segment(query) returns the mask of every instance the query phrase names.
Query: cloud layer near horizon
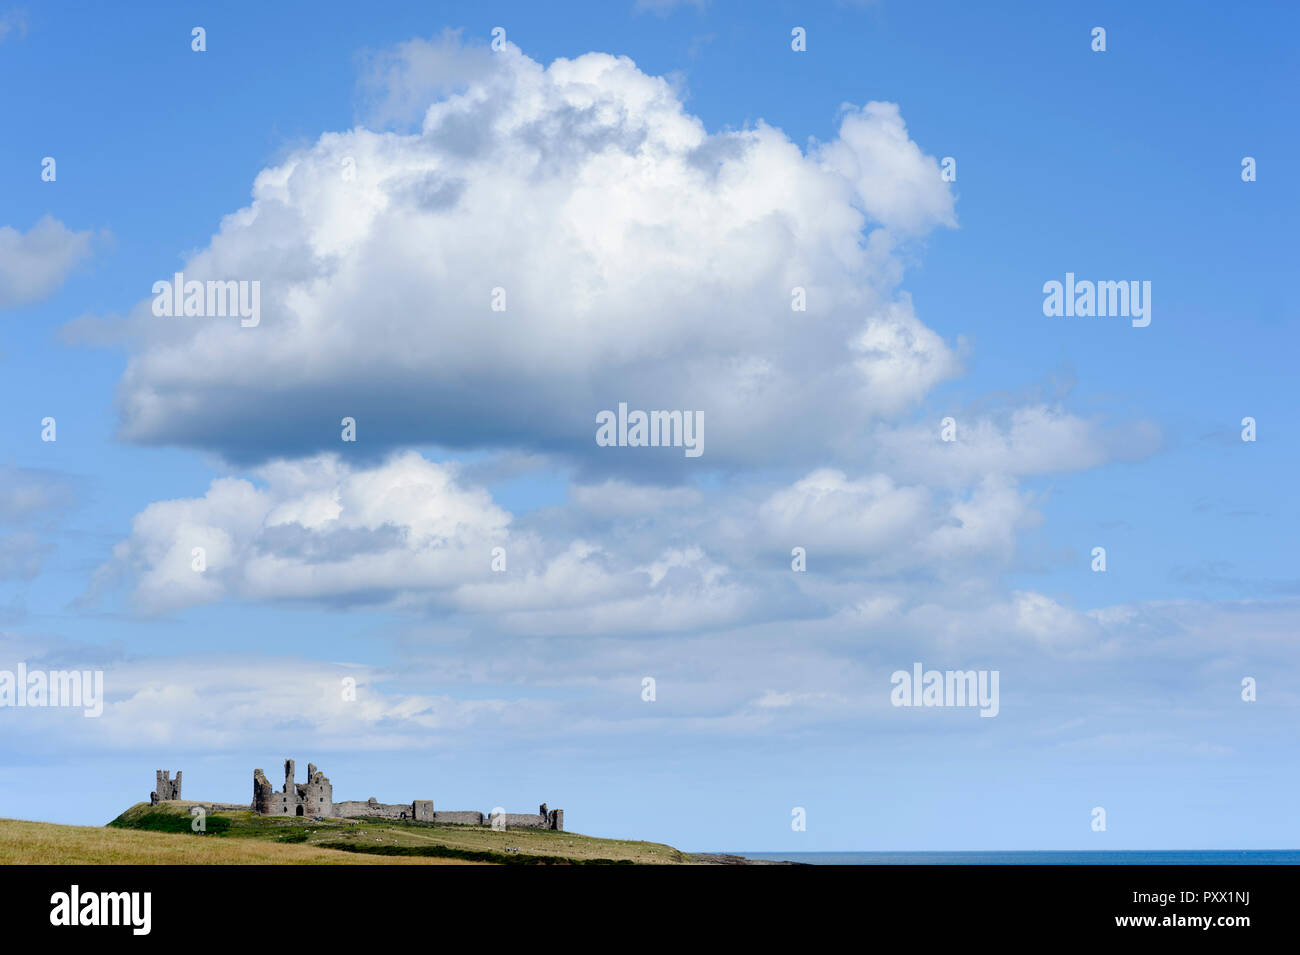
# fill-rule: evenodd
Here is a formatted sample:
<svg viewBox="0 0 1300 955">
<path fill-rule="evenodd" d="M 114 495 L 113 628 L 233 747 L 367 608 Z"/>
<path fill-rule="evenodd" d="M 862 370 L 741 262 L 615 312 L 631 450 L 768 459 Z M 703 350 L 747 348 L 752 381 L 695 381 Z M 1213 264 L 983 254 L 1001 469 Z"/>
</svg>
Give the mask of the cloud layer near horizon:
<svg viewBox="0 0 1300 955">
<path fill-rule="evenodd" d="M 1293 636 L 1300 614 L 1296 601 L 1180 601 L 1117 606 L 1081 615 L 1033 595 L 1015 594 L 976 611 L 951 614 L 930 606 L 885 619 L 865 611 L 805 625 L 796 641 L 779 623 L 745 626 L 723 637 L 685 634 L 643 643 L 580 637 L 521 642 L 519 637 L 489 638 L 452 629 L 412 636 L 399 665 L 373 666 L 283 654 L 262 655 L 252 667 L 247 658 L 210 651 L 144 658 L 101 647 L 0 631 L 0 671 L 24 662 L 30 670 L 98 669 L 104 671 L 104 711 L 100 719 L 86 719 L 79 708 L 6 710 L 14 751 L 44 753 L 53 738 L 67 753 L 114 751 L 211 753 L 273 747 L 278 751 L 392 750 L 555 743 L 554 726 L 566 726 L 565 742 L 612 752 L 637 733 L 764 740 L 839 724 L 856 738 L 882 734 L 1031 742 L 1036 750 L 1143 760 L 1155 744 L 1167 755 L 1180 747 L 1200 760 L 1256 746 L 1255 733 L 1279 733 L 1285 721 L 1265 726 L 1239 700 L 1242 675 L 1261 676 L 1261 707 L 1283 714 L 1298 704 Z M 998 720 L 982 720 L 967 709 L 900 710 L 889 706 L 890 673 L 918 660 L 940 668 L 989 666 L 1002 670 L 1002 707 Z M 1156 727 L 1185 726 L 1191 718 L 1213 746 Z M 640 701 L 641 679 L 653 674 L 660 694 L 653 708 Z M 344 678 L 356 681 L 355 701 L 341 693 Z"/>
</svg>

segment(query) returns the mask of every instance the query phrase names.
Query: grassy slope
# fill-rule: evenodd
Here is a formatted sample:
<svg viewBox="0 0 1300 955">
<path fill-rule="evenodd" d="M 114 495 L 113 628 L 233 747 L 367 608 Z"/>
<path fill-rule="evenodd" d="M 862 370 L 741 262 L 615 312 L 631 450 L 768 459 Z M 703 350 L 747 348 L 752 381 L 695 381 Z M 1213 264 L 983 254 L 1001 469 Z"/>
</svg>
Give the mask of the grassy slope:
<svg viewBox="0 0 1300 955">
<path fill-rule="evenodd" d="M 356 855 L 304 845 L 226 838 L 198 837 L 190 833 L 176 834 L 113 828 L 70 826 L 16 820 L 0 819 L 0 864 L 184 864 L 207 865 L 236 864 L 345 864 L 390 863 L 407 864 L 430 863 L 463 864 L 461 860 L 429 858 L 390 858 Z"/>
<path fill-rule="evenodd" d="M 194 803 L 172 802 L 153 807 L 145 803 L 137 804 L 109 824 L 111 829 L 199 842 L 242 844 L 246 850 L 295 848 L 323 853 L 332 858 L 357 862 L 410 861 L 470 861 L 523 864 L 610 864 L 681 864 L 696 861 L 689 855 L 663 844 L 594 838 L 574 833 L 526 829 L 495 831 L 487 827 L 451 826 L 374 819 L 317 821 L 293 817 L 261 817 L 247 811 L 208 813 L 206 835 L 191 834 L 189 808 Z"/>
</svg>

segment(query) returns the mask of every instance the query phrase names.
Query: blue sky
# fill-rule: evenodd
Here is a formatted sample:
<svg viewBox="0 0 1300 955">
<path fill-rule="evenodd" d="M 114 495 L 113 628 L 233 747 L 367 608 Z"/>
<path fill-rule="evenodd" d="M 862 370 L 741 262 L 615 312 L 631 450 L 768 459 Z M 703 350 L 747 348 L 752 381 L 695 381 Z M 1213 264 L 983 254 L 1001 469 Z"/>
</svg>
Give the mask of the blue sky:
<svg viewBox="0 0 1300 955">
<path fill-rule="evenodd" d="M 1294 299 L 1287 292 L 1297 208 L 1294 12 L 1280 4 L 1025 4 L 994 12 L 958 3 L 626 3 L 389 5 L 367 17 L 348 5 L 0 5 L 0 402 L 0 665 L 102 667 L 109 703 L 101 720 L 54 711 L 0 709 L 0 815 L 94 824 L 148 793 L 154 768 L 184 768 L 188 796 L 245 799 L 253 766 L 317 762 L 344 798 L 433 799 L 440 808 L 564 806 L 571 828 L 712 850 L 1294 847 L 1296 656 Z M 595 445 L 591 415 L 618 404 L 705 410 L 705 455 Z M 263 283 L 263 324 L 153 317 L 151 285 L 179 272 Z M 912 666 L 1000 670 L 1001 713 L 890 707 L 890 673 Z M 1152 282 L 1152 320 L 1044 317 L 1042 284 L 1065 276 Z M 352 711 L 322 701 L 346 674 L 363 684 Z M 201 581 L 176 559 L 199 540 L 213 553 Z M 811 288 L 808 313 L 789 311 L 789 287 Z M 512 295 L 504 314 L 485 308 L 492 286 Z M 359 420 L 356 444 L 337 441 L 344 414 Z M 510 569 L 494 577 L 486 553 L 500 544 Z M 790 547 L 807 547 L 808 573 L 791 572 Z M 190 50 L 191 27 L 207 29 L 207 52 Z M 1107 548 L 1107 572 L 1090 570 L 1092 547 Z M 945 416 L 957 421 L 957 443 L 938 441 Z M 57 418 L 57 442 L 39 440 L 44 417 Z M 1241 701 L 1242 678 L 1258 680 L 1258 701 Z M 956 182 L 939 180 L 941 158 L 956 159 Z M 1090 829 L 1094 806 L 1107 808 L 1107 832 Z M 791 51 L 792 27 L 807 29 L 807 51 Z M 791 830 L 791 808 L 807 809 L 807 831 Z"/>
</svg>

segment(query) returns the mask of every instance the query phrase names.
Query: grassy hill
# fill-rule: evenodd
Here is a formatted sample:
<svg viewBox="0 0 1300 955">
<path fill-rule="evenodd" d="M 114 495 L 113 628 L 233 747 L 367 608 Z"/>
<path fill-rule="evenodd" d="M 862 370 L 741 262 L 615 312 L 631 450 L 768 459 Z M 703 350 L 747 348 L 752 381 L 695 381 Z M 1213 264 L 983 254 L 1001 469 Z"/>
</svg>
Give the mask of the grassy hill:
<svg viewBox="0 0 1300 955">
<path fill-rule="evenodd" d="M 300 845 L 241 839 L 197 837 L 187 831 L 186 835 L 102 827 L 70 826 L 0 818 L 0 864 L 92 864 L 101 865 L 150 864 L 210 865 L 243 864 L 360 864 L 375 863 L 418 864 L 422 863 L 473 864 L 454 859 L 418 858 L 377 858 Z"/>
<path fill-rule="evenodd" d="M 600 839 L 569 832 L 534 829 L 493 830 L 489 827 L 448 825 L 381 819 L 330 819 L 319 822 L 299 817 L 260 816 L 248 811 L 224 811 L 207 814 L 207 835 L 197 836 L 191 832 L 190 806 L 198 804 L 178 801 L 151 806 L 140 802 L 108 824 L 114 828 L 189 835 L 194 838 L 254 841 L 272 845 L 298 845 L 376 861 L 397 858 L 520 864 L 560 863 L 565 864 L 679 864 L 694 860 L 672 847 L 655 843 Z"/>
<path fill-rule="evenodd" d="M 716 861 L 687 854 L 666 845 L 646 842 L 601 839 L 568 832 L 525 829 L 498 831 L 486 827 L 372 819 L 318 821 L 296 817 L 262 817 L 247 811 L 208 811 L 206 833 L 192 833 L 190 808 L 201 803 L 177 801 L 158 804 L 137 803 L 103 828 L 66 826 L 0 819 L 0 864 L 28 863 L 183 864 L 476 864 L 686 864 Z"/>
</svg>

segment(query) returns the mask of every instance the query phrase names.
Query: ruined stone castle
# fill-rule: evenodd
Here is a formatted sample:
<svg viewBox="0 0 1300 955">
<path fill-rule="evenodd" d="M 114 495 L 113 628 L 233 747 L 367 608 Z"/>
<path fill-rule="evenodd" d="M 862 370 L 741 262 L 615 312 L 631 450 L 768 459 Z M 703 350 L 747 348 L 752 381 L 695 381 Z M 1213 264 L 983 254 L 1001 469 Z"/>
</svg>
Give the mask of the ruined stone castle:
<svg viewBox="0 0 1300 955">
<path fill-rule="evenodd" d="M 432 800 L 415 800 L 408 804 L 382 804 L 372 797 L 366 801 L 334 801 L 331 781 L 310 762 L 305 783 L 295 783 L 295 761 L 286 759 L 284 788 L 277 792 L 260 768 L 254 770 L 251 810 L 257 814 L 330 818 L 356 818 L 371 817 L 462 825 L 491 825 L 496 828 L 533 828 L 564 830 L 564 813 L 562 809 L 548 810 L 544 802 L 536 815 L 498 812 L 487 815 L 477 811 L 436 811 Z M 151 794 L 151 803 L 181 799 L 181 772 L 177 772 L 175 781 L 169 779 L 169 773 L 159 770 L 156 774 L 156 791 Z"/>
</svg>

